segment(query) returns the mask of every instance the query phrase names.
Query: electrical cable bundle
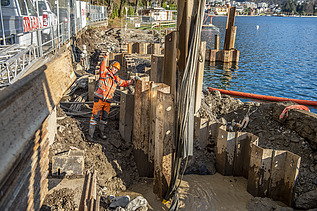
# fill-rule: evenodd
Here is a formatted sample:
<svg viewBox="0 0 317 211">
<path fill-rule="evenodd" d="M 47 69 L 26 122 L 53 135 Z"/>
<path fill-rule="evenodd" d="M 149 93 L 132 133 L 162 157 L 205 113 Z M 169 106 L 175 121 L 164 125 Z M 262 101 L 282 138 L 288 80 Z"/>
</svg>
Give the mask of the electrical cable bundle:
<svg viewBox="0 0 317 211">
<path fill-rule="evenodd" d="M 188 143 L 190 138 L 191 129 L 189 123 L 190 116 L 194 116 L 194 107 L 195 99 L 194 101 L 195 93 L 196 81 L 197 65 L 201 54 L 200 50 L 201 32 L 204 14 L 205 4 L 205 0 L 199 1 L 198 11 L 195 22 L 193 34 L 190 41 L 190 47 L 188 55 L 185 69 L 184 73 L 177 96 L 177 102 L 178 114 L 177 119 L 175 143 L 176 147 L 176 152 L 175 159 L 172 171 L 171 183 L 170 184 L 169 189 L 165 197 L 165 201 L 176 195 L 174 198 L 173 204 L 179 204 L 176 202 L 178 198 L 176 193 L 184 174 L 188 160 L 188 155 L 192 152 L 189 152 L 190 147 Z M 181 175 L 180 174 L 180 169 L 181 165 L 182 157 L 187 157 L 186 161 L 185 166 Z M 176 210 L 178 206 L 172 206 L 170 210 Z M 179 174 L 181 177 L 176 185 Z"/>
</svg>

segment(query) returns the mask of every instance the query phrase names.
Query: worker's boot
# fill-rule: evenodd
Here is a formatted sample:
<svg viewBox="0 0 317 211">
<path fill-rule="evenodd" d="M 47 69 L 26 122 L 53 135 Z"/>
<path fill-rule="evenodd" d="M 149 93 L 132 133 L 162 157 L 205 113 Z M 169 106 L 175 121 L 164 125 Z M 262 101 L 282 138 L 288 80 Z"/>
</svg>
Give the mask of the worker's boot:
<svg viewBox="0 0 317 211">
<path fill-rule="evenodd" d="M 97 125 L 94 125 L 90 124 L 89 127 L 89 134 L 87 138 L 89 141 L 94 141 L 93 135 L 94 137 L 95 126 Z"/>
<path fill-rule="evenodd" d="M 108 137 L 105 135 L 105 124 L 103 124 L 101 123 L 99 127 L 100 131 L 100 138 L 105 139 Z"/>
</svg>

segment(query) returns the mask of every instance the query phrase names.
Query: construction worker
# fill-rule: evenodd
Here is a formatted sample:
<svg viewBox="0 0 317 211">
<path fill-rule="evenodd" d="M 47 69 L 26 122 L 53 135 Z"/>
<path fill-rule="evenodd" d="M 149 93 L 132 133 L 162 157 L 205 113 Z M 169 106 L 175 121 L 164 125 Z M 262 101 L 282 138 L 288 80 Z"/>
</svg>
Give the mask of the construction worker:
<svg viewBox="0 0 317 211">
<path fill-rule="evenodd" d="M 133 85 L 136 81 L 140 79 L 138 76 L 130 80 L 123 80 L 115 74 L 120 70 L 120 63 L 116 61 L 112 62 L 107 68 L 106 65 L 106 54 L 102 63 L 100 69 L 99 79 L 97 83 L 96 90 L 94 93 L 94 101 L 92 115 L 90 120 L 89 133 L 88 140 L 92 141 L 93 140 L 95 128 L 99 118 L 100 120 L 99 128 L 100 130 L 102 139 L 106 139 L 105 131 L 104 130 L 107 123 L 107 119 L 109 114 L 111 104 L 117 86 L 126 87 L 130 85 Z"/>
</svg>

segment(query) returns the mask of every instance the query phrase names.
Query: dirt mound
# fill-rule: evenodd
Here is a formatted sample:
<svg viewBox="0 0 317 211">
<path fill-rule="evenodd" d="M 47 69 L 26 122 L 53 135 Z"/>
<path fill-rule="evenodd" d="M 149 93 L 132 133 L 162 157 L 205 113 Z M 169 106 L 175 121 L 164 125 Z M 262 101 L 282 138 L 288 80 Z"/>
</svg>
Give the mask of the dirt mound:
<svg viewBox="0 0 317 211">
<path fill-rule="evenodd" d="M 65 188 L 55 191 L 51 194 L 47 195 L 44 201 L 44 206 L 42 206 L 40 210 L 42 211 L 46 211 L 65 210 L 75 210 L 76 207 L 74 201 L 74 194 L 73 190 L 66 188 Z"/>
</svg>

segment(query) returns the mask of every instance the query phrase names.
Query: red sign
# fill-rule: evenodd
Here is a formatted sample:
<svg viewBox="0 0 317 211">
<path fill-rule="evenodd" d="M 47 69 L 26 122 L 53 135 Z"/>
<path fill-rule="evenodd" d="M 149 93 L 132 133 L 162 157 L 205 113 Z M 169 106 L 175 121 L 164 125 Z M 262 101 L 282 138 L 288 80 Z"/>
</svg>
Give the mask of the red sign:
<svg viewBox="0 0 317 211">
<path fill-rule="evenodd" d="M 23 26 L 23 31 L 26 32 L 34 30 L 38 28 L 39 28 L 39 22 L 37 18 L 38 17 L 24 17 Z"/>
</svg>

